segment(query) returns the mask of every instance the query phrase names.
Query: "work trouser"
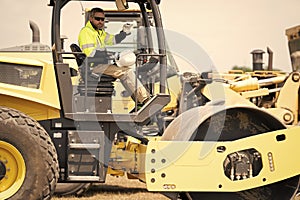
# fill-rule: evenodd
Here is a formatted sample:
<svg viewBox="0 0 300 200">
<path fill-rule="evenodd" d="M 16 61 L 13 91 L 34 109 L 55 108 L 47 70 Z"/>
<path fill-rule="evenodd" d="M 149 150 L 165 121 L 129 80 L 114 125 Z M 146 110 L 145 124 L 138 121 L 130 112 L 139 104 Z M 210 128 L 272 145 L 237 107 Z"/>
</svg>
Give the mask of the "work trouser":
<svg viewBox="0 0 300 200">
<path fill-rule="evenodd" d="M 146 100 L 149 99 L 150 95 L 149 93 L 139 80 L 138 78 L 136 82 L 136 76 L 133 70 L 129 67 L 119 67 L 115 65 L 109 64 L 99 64 L 92 69 L 92 72 L 98 74 L 103 74 L 107 75 L 120 79 L 122 83 L 126 90 L 130 92 L 132 96 L 136 95 L 138 103 L 142 103 Z M 136 88 L 138 89 L 135 93 Z M 137 87 L 135 86 L 137 82 Z"/>
</svg>

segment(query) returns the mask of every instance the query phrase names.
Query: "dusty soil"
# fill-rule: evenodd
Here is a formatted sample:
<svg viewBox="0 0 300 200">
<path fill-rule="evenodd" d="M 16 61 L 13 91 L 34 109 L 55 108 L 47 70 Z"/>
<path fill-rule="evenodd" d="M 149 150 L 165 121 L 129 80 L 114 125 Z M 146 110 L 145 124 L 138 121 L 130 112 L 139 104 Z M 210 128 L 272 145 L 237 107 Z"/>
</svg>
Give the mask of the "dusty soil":
<svg viewBox="0 0 300 200">
<path fill-rule="evenodd" d="M 93 184 L 89 190 L 84 194 L 80 197 L 70 196 L 61 197 L 55 196 L 52 200 L 97 200 L 101 199 L 120 200 L 154 200 L 152 199 L 159 200 L 167 200 L 168 198 L 163 195 L 159 193 L 152 193 L 147 191 L 145 184 L 137 180 L 131 180 L 124 177 L 113 177 L 108 175 L 105 184 Z"/>
</svg>

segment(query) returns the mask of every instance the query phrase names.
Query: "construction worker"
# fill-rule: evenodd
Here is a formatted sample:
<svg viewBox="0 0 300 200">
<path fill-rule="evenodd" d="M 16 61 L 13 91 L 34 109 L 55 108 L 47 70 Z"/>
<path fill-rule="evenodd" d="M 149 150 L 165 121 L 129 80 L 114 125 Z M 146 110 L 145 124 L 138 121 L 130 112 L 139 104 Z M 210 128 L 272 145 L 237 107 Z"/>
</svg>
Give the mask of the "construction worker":
<svg viewBox="0 0 300 200">
<path fill-rule="evenodd" d="M 132 26 L 128 23 L 123 26 L 123 30 L 118 34 L 114 35 L 108 33 L 104 30 L 105 18 L 105 14 L 102 8 L 93 8 L 90 13 L 89 21 L 87 22 L 85 27 L 82 28 L 79 34 L 78 41 L 80 47 L 85 54 L 89 57 L 96 57 L 98 53 L 105 50 L 106 46 L 113 45 L 119 43 L 126 38 L 126 36 L 130 34 Z M 137 90 L 135 93 L 136 85 L 136 77 L 134 72 L 129 66 L 135 64 L 135 56 L 133 52 L 125 52 L 120 54 L 120 58 L 116 61 L 117 65 L 111 64 L 100 64 L 96 65 L 92 68 L 92 72 L 98 74 L 103 74 L 111 76 L 120 79 L 123 85 L 126 89 L 130 91 L 132 96 L 136 95 L 138 102 L 142 104 L 149 99 L 150 95 L 149 93 L 141 83 L 138 79 L 137 82 Z"/>
</svg>

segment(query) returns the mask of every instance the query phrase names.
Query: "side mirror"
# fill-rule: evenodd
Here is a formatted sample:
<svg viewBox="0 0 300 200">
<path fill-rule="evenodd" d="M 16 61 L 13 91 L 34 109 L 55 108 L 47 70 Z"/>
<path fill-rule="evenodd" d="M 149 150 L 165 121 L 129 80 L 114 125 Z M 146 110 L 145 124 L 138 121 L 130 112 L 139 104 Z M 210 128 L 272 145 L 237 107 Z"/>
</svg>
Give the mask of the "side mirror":
<svg viewBox="0 0 300 200">
<path fill-rule="evenodd" d="M 116 5 L 119 11 L 125 10 L 129 8 L 127 0 L 116 0 Z"/>
</svg>

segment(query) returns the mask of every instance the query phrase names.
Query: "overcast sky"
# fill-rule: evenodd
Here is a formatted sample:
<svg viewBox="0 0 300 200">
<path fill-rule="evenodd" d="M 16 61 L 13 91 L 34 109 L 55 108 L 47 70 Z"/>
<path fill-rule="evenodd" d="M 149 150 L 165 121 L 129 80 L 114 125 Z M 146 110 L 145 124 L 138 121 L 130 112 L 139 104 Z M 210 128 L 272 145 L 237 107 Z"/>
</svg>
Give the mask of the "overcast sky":
<svg viewBox="0 0 300 200">
<path fill-rule="evenodd" d="M 251 66 L 251 56 L 250 52 L 255 49 L 262 49 L 265 51 L 268 46 L 274 51 L 274 67 L 287 71 L 291 70 L 288 52 L 287 39 L 285 35 L 285 29 L 298 25 L 300 25 L 300 13 L 299 15 L 300 4 L 300 0 L 183 0 L 162 0 L 161 9 L 165 28 L 184 37 L 194 42 L 208 54 L 215 66 L 220 70 L 226 70 L 235 65 L 244 66 L 242 65 Z M 22 44 L 27 44 L 31 42 L 31 32 L 29 28 L 29 19 L 38 24 L 41 34 L 41 42 L 50 46 L 50 34 L 51 8 L 47 6 L 50 0 L 0 0 L 1 4 L 0 9 L 0 19 L 1 29 L 0 48 L 12 47 Z M 64 26 L 64 30 L 68 33 L 69 40 L 77 41 L 77 34 L 83 24 L 83 20 L 79 18 L 72 18 L 73 13 L 81 13 L 81 6 L 77 1 L 73 9 L 65 13 L 69 16 L 68 21 Z M 267 64 L 267 53 L 264 57 Z M 90 7 L 89 5 L 83 4 L 84 7 Z M 101 6 L 101 4 L 96 4 L 96 6 Z"/>
</svg>

